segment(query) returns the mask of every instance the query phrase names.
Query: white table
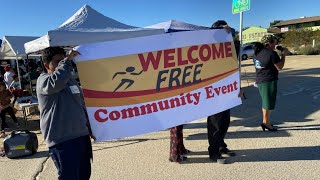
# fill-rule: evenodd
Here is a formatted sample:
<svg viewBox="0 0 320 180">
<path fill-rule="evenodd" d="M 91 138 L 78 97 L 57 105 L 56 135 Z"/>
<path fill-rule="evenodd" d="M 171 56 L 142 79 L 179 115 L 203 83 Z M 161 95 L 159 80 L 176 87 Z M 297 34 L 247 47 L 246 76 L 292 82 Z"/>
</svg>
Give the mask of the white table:
<svg viewBox="0 0 320 180">
<path fill-rule="evenodd" d="M 18 105 L 21 109 L 23 112 L 23 114 L 25 122 L 25 126 L 27 127 L 27 121 L 26 108 L 34 107 L 38 107 L 39 104 L 37 98 L 33 96 L 26 96 L 24 97 L 19 97 L 17 100 Z M 29 102 L 23 102 L 26 101 L 31 101 L 31 103 Z"/>
</svg>

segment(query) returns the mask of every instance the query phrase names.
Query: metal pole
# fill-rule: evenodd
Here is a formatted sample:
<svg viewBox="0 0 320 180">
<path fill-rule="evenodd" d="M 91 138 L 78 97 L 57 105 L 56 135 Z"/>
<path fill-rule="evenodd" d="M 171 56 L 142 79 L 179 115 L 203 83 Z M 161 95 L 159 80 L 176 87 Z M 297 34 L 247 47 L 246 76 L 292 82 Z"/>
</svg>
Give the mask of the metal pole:
<svg viewBox="0 0 320 180">
<path fill-rule="evenodd" d="M 31 80 L 31 75 L 30 77 L 31 73 L 31 70 L 29 64 L 29 57 L 27 53 L 27 70 L 28 72 L 26 73 L 29 73 L 29 81 L 30 79 L 29 83 L 31 92 L 32 97 L 33 96 L 33 92 Z"/>
<path fill-rule="evenodd" d="M 18 58 L 18 50 L 16 53 L 16 65 L 18 74 L 19 82 L 19 86 L 21 90 L 22 88 L 21 83 L 21 79 L 19 67 Z"/>
<path fill-rule="evenodd" d="M 240 45 L 239 54 L 238 59 L 239 57 L 239 71 L 240 75 L 239 73 L 240 83 L 240 88 L 241 86 L 241 69 L 242 53 L 242 44 L 243 46 L 242 37 L 243 21 L 243 12 L 240 12 L 240 24 L 239 37 Z"/>
</svg>

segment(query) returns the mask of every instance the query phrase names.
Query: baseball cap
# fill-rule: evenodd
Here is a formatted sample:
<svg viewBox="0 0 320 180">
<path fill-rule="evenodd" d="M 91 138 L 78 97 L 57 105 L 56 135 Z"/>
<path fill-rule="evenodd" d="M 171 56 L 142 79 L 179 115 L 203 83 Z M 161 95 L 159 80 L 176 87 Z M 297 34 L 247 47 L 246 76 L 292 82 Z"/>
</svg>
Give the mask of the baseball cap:
<svg viewBox="0 0 320 180">
<path fill-rule="evenodd" d="M 11 67 L 9 66 L 7 66 L 3 69 L 6 71 L 10 71 Z"/>
</svg>

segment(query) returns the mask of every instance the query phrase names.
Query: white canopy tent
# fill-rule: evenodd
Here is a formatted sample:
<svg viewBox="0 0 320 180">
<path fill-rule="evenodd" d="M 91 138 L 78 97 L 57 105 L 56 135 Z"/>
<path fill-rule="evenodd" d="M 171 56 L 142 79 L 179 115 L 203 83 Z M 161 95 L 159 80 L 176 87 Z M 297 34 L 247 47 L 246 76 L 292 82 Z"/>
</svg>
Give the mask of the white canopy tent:
<svg viewBox="0 0 320 180">
<path fill-rule="evenodd" d="M 86 5 L 80 9 L 71 17 L 56 29 L 48 31 L 46 35 L 25 44 L 25 48 L 27 53 L 33 53 L 41 50 L 51 46 L 74 46 L 78 45 L 104 41 L 108 41 L 122 39 L 145 36 L 165 33 L 162 29 L 139 28 L 121 23 L 115 20 L 105 16 L 90 7 L 91 6 Z"/>
<path fill-rule="evenodd" d="M 24 46 L 25 43 L 36 39 L 40 37 L 22 36 L 4 36 L 2 41 L 0 55 L 0 59 L 21 59 L 26 57 L 26 54 Z"/>
<path fill-rule="evenodd" d="M 167 33 L 183 31 L 201 30 L 207 30 L 210 28 L 208 27 L 200 26 L 183 22 L 182 21 L 170 20 L 168 21 L 159 23 L 145 27 L 145 28 L 162 29 Z"/>
<path fill-rule="evenodd" d="M 21 89 L 21 82 L 20 71 L 18 67 L 19 66 L 18 61 L 20 59 L 25 59 L 27 55 L 26 54 L 24 46 L 25 43 L 36 39 L 39 37 L 23 36 L 4 36 L 1 44 L 0 59 L 9 60 L 16 60 L 16 63 L 19 80 L 20 86 Z M 35 55 L 31 56 L 33 57 L 37 56 Z"/>
</svg>

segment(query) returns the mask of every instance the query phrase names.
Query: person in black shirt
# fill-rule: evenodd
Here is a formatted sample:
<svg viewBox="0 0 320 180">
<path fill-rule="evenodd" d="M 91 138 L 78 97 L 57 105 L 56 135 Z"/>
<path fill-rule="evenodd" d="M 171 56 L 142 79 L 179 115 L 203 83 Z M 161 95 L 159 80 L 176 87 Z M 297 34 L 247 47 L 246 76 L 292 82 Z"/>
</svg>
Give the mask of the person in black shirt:
<svg viewBox="0 0 320 180">
<path fill-rule="evenodd" d="M 207 117 L 207 128 L 208 136 L 209 148 L 208 146 L 209 157 L 212 161 L 217 163 L 224 164 L 226 163 L 226 160 L 222 155 L 229 157 L 231 156 L 235 156 L 236 154 L 228 149 L 224 139 L 229 127 L 230 123 L 230 109 L 226 110 L 218 113 Z M 224 20 L 219 20 L 214 23 L 210 29 L 225 29 L 229 34 L 232 30 L 228 25 Z M 236 42 L 235 43 L 236 51 L 238 57 L 239 48 L 240 44 Z M 241 89 L 239 96 L 240 97 L 241 97 L 243 92 Z"/>
<path fill-rule="evenodd" d="M 273 127 L 270 121 L 270 117 L 271 111 L 275 109 L 277 90 L 278 77 L 279 71 L 284 67 L 286 54 L 287 56 L 289 52 L 287 49 L 283 49 L 282 54 L 280 59 L 279 55 L 274 50 L 277 43 L 277 39 L 272 35 L 268 34 L 263 37 L 260 43 L 256 43 L 254 50 L 254 54 L 253 59 L 256 70 L 256 83 L 258 86 L 259 92 L 262 99 L 262 107 L 263 121 L 261 125 L 264 132 L 266 129 L 270 131 L 276 131 L 277 129 Z"/>
</svg>

